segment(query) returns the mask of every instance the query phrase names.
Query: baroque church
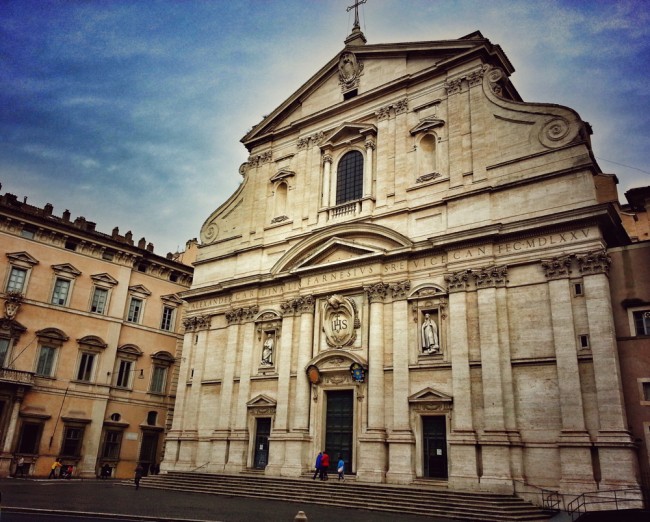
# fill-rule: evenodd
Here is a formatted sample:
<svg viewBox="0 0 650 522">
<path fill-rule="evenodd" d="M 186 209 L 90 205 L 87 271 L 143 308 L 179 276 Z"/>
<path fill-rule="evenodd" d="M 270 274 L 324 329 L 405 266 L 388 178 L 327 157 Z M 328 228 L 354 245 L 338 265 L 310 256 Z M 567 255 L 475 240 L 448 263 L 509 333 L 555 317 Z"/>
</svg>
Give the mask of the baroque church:
<svg viewBox="0 0 650 522">
<path fill-rule="evenodd" d="M 235 474 L 255 468 L 270 476 L 300 476 L 313 471 L 315 456 L 324 450 L 359 481 L 407 484 L 428 478 L 446 481 L 450 488 L 512 493 L 518 483 L 572 493 L 637 485 L 637 455 L 627 426 L 610 299 L 607 249 L 629 241 L 610 196 L 615 181 L 598 167 L 590 143 L 591 128 L 574 110 L 552 103 L 525 103 L 509 80 L 514 69 L 503 50 L 478 32 L 453 40 L 368 45 L 357 18 L 342 50 L 241 139 L 251 155 L 239 170 L 243 183 L 203 224 L 192 288 L 182 294 L 188 304 L 180 379 L 172 428 L 168 435 L 162 469 Z"/>
</svg>

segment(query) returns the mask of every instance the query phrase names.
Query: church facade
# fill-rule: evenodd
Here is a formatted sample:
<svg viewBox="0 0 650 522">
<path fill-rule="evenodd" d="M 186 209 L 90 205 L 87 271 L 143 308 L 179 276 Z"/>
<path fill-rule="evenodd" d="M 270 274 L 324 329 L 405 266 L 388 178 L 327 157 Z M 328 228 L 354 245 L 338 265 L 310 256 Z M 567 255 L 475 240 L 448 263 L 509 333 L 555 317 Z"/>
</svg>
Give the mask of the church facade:
<svg viewBox="0 0 650 522">
<path fill-rule="evenodd" d="M 509 79 L 514 69 L 501 48 L 476 32 L 456 40 L 370 45 L 356 25 L 343 50 L 242 139 L 251 155 L 239 170 L 243 180 L 237 191 L 204 222 L 192 289 L 182 295 L 188 304 L 180 379 L 172 430 L 168 433 L 163 470 L 196 470 L 224 474 L 262 468 L 267 475 L 298 476 L 313 470 L 316 453 L 326 450 L 335 464 L 340 454 L 357 481 L 407 484 L 425 478 L 445 480 L 451 488 L 511 493 L 521 484 L 549 488 L 568 494 L 638 485 L 635 447 L 627 426 L 610 299 L 608 248 L 628 242 L 613 202 L 603 195 L 614 181 L 601 173 L 590 147 L 591 128 L 572 109 L 552 104 L 524 103 Z"/>
</svg>

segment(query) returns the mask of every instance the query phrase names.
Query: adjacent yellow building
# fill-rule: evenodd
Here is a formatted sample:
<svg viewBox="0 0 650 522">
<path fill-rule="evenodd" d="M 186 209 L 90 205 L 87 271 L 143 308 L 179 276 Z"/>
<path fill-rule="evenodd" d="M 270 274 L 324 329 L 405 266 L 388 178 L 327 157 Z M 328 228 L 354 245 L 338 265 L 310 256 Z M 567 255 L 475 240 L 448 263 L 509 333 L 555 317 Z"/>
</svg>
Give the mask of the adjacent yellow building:
<svg viewBox="0 0 650 522">
<path fill-rule="evenodd" d="M 12 193 L 0 197 L 0 271 L 3 306 L 0 322 L 0 420 L 0 476 L 14 475 L 47 476 L 55 459 L 73 468 L 73 477 L 96 477 L 103 466 L 115 477 L 131 477 L 138 461 L 148 470 L 155 470 L 162 457 L 164 433 L 171 422 L 180 349 L 183 302 L 177 294 L 189 288 L 192 278 L 192 268 L 175 260 L 178 256 L 159 257 L 143 237 L 136 245 L 131 232 L 121 235 L 116 227 L 110 235 L 95 231 L 95 224 L 81 217 L 72 221 L 67 210 L 58 218 L 49 203 L 42 209 L 18 200 Z"/>
</svg>

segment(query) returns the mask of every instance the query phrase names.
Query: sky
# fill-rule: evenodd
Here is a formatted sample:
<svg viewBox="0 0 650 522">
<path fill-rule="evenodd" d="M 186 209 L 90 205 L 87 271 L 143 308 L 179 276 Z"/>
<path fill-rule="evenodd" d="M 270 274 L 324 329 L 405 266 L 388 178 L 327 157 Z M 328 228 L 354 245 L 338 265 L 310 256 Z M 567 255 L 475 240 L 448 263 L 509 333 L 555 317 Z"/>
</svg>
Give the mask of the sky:
<svg viewBox="0 0 650 522">
<path fill-rule="evenodd" d="M 97 230 L 108 234 L 116 225 L 122 234 L 131 229 L 135 241 L 144 236 L 159 255 L 184 249 L 187 240 L 198 237 L 204 220 L 235 191 L 242 179 L 238 168 L 249 156 L 240 139 L 339 52 L 354 23 L 353 13 L 346 10 L 355 0 L 0 0 L 0 193 L 9 192 L 40 207 L 50 202 L 59 217 L 65 210 L 97 223 Z M 576 0 L 368 0 L 360 9 L 361 28 L 370 44 L 455 39 L 478 30 L 505 51 L 516 70 L 510 79 L 525 101 L 568 105 L 593 127 L 592 145 L 602 171 L 618 175 L 620 200 L 629 188 L 650 185 L 650 1 Z"/>
</svg>

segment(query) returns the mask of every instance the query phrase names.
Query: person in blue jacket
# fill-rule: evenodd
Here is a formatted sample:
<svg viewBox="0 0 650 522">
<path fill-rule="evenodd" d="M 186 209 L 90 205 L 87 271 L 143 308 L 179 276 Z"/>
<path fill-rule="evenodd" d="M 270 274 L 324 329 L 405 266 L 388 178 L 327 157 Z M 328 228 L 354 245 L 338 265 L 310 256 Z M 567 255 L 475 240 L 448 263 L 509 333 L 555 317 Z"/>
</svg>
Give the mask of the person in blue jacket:
<svg viewBox="0 0 650 522">
<path fill-rule="evenodd" d="M 322 452 L 319 452 L 316 459 L 315 466 L 315 472 L 313 476 L 313 480 L 315 480 L 317 476 L 319 476 L 321 469 Z"/>
</svg>

